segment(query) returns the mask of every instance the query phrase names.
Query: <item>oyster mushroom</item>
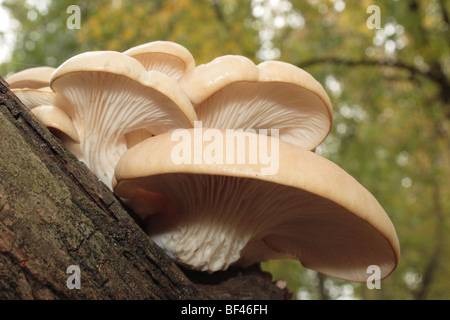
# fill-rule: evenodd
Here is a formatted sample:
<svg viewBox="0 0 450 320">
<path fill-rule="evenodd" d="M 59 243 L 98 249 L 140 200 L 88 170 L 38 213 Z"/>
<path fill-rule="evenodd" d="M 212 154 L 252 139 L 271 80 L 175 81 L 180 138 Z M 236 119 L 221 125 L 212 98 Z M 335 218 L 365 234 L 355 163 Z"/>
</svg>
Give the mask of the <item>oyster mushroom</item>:
<svg viewBox="0 0 450 320">
<path fill-rule="evenodd" d="M 38 119 L 41 123 L 47 127 L 53 134 L 62 140 L 67 144 L 72 143 L 78 143 L 80 142 L 78 134 L 70 118 L 60 109 L 51 105 L 41 105 L 30 110 Z M 70 138 L 70 140 L 66 138 Z"/>
<path fill-rule="evenodd" d="M 195 67 L 195 62 L 191 53 L 184 47 L 176 43 L 168 41 L 154 41 L 131 48 L 123 53 L 137 59 L 148 71 L 153 70 L 162 72 L 178 81 L 182 77 L 184 73 Z"/>
<path fill-rule="evenodd" d="M 235 132 L 236 137 L 242 134 L 257 141 L 258 149 L 250 150 L 250 143 L 245 146 L 245 152 L 249 153 L 271 144 L 279 148 L 270 148 L 269 153 L 278 154 L 279 166 L 275 174 L 261 175 L 261 168 L 266 165 L 261 157 L 254 163 L 232 163 L 207 160 L 200 163 L 174 161 L 174 149 L 178 153 L 180 141 L 174 132 L 149 138 L 130 149 L 122 156 L 116 168 L 113 186 L 115 193 L 124 199 L 145 222 L 150 237 L 174 259 L 179 263 L 193 269 L 211 272 L 227 269 L 230 265 L 245 266 L 270 259 L 286 258 L 297 259 L 305 266 L 331 276 L 352 281 L 366 281 L 368 265 L 379 265 L 382 278 L 386 277 L 395 269 L 398 262 L 400 249 L 396 232 L 387 214 L 370 192 L 337 165 L 312 152 L 277 139 L 253 133 Z M 215 154 L 211 150 L 219 151 L 222 145 L 224 154 L 231 147 L 226 143 L 216 145 L 218 137 L 227 135 L 227 130 L 219 130 L 221 134 L 214 133 L 215 139 L 204 139 L 200 149 L 204 157 Z M 195 129 L 184 130 L 184 138 L 195 153 Z"/>
<path fill-rule="evenodd" d="M 111 51 L 84 52 L 65 61 L 53 74 L 49 84 L 56 95 L 56 99 L 65 99 L 68 103 L 60 106 L 72 120 L 79 136 L 80 143 L 76 145 L 71 145 L 69 149 L 94 172 L 101 181 L 111 188 L 111 180 L 116 163 L 122 154 L 131 146 L 141 139 L 179 128 L 191 128 L 197 117 L 189 99 L 175 80 L 158 71 L 147 71 L 138 61 L 122 53 Z M 127 136 L 133 142 L 127 141 Z"/>
<path fill-rule="evenodd" d="M 37 89 L 39 88 L 48 87 L 50 78 L 55 68 L 45 66 L 41 67 L 36 67 L 23 70 L 14 74 L 10 76 L 5 79 L 8 83 L 10 89 L 21 88 Z"/>
<path fill-rule="evenodd" d="M 41 88 L 35 89 L 26 88 L 22 88 L 10 89 L 22 102 L 29 110 L 31 110 L 36 107 L 43 105 L 55 105 L 55 100 L 56 96 L 54 92 L 48 87 Z"/>
<path fill-rule="evenodd" d="M 324 140 L 331 130 L 332 120 L 332 107 L 328 95 L 320 84 L 310 74 L 295 66 L 284 62 L 274 61 L 264 62 L 256 66 L 250 59 L 240 56 L 228 55 L 217 58 L 206 64 L 200 65 L 185 74 L 179 82 L 192 101 L 199 118 L 205 127 L 229 129 L 278 129 L 280 139 L 305 148 L 311 150 L 315 148 Z"/>
<path fill-rule="evenodd" d="M 48 67 L 39 67 L 22 71 L 21 77 L 12 77 L 14 86 L 11 90 L 31 112 L 35 115 L 38 120 L 67 145 L 80 142 L 78 134 L 69 116 L 55 105 L 64 105 L 68 103 L 62 96 L 59 102 L 56 101 L 56 96 L 49 86 L 50 77 L 55 69 Z M 24 88 L 19 86 L 25 86 Z"/>
</svg>

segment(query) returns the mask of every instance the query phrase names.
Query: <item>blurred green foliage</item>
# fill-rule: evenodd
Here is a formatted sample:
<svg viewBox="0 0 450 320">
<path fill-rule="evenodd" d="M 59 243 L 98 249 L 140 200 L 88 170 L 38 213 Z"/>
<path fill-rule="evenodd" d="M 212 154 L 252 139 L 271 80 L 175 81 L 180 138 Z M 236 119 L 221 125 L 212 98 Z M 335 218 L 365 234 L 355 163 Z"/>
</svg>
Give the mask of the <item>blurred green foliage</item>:
<svg viewBox="0 0 450 320">
<path fill-rule="evenodd" d="M 377 198 L 393 221 L 400 240 L 402 252 L 398 269 L 382 282 L 380 290 L 369 290 L 364 283 L 358 284 L 326 277 L 304 268 L 297 261 L 271 261 L 263 264 L 263 268 L 271 272 L 275 280 L 283 278 L 298 299 L 450 299 L 450 273 L 449 223 L 450 201 L 450 28 L 449 24 L 450 2 L 442 0 L 369 1 L 319 0 L 266 1 L 258 0 L 182 0 L 128 1 L 124 0 L 70 1 L 48 1 L 48 5 L 40 8 L 25 0 L 7 0 L 2 4 L 20 24 L 11 60 L 0 66 L 1 76 L 34 66 L 48 65 L 56 67 L 68 58 L 78 53 L 91 50 L 123 50 L 152 40 L 170 40 L 181 44 L 189 49 L 199 65 L 223 54 L 243 54 L 255 61 L 275 58 L 300 66 L 315 76 L 328 91 L 334 107 L 333 131 L 317 152 L 336 163 L 352 175 Z M 73 3 L 81 8 L 81 28 L 71 30 L 66 27 L 67 7 Z M 371 4 L 380 7 L 380 29 L 370 29 L 366 22 L 370 15 L 366 10 Z"/>
</svg>

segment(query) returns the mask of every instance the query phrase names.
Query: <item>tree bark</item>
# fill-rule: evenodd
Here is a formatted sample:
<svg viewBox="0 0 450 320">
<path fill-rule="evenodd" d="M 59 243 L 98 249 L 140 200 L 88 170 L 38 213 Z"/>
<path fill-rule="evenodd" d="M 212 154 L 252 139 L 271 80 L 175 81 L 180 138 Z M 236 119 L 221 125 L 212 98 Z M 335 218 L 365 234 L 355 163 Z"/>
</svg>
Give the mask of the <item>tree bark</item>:
<svg viewBox="0 0 450 320">
<path fill-rule="evenodd" d="M 6 83 L 0 76 L 0 299 L 290 299 L 291 295 L 287 288 L 282 289 L 272 282 L 270 274 L 262 272 L 258 265 L 245 270 L 231 270 L 211 275 L 198 272 L 183 271 L 145 234 L 137 219 L 106 186 L 101 183 L 94 175 L 65 148 L 61 141 L 40 124 L 7 87 Z M 70 287 L 75 275 L 68 266 L 76 266 L 79 270 L 80 289 Z"/>
</svg>

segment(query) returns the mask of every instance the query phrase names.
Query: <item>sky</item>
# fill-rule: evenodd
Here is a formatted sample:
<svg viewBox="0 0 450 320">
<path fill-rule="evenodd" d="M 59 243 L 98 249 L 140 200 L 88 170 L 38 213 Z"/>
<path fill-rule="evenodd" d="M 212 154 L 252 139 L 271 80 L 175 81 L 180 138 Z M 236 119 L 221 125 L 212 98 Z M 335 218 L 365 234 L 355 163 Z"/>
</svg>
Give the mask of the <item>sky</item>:
<svg viewBox="0 0 450 320">
<path fill-rule="evenodd" d="M 9 58 L 10 52 L 14 43 L 14 35 L 12 31 L 13 29 L 13 24 L 9 16 L 8 12 L 4 9 L 2 7 L 3 0 L 0 0 L 0 32 L 4 34 L 4 37 L 0 38 L 0 63 L 4 62 Z"/>
</svg>

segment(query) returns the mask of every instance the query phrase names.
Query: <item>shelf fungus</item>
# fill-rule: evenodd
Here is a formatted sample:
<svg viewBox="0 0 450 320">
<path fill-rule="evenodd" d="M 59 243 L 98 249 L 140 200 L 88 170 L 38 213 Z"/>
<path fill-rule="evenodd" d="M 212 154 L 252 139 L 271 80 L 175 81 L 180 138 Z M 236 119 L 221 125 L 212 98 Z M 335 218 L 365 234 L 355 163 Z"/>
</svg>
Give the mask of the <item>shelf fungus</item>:
<svg viewBox="0 0 450 320">
<path fill-rule="evenodd" d="M 61 107 L 72 120 L 80 138 L 80 143 L 71 145 L 71 151 L 81 160 L 110 188 L 114 168 L 121 155 L 132 145 L 145 138 L 170 131 L 179 128 L 191 128 L 197 117 L 189 99 L 175 80 L 158 71 L 147 71 L 138 61 L 122 53 L 111 51 L 97 51 L 83 53 L 69 59 L 56 69 L 51 78 L 50 85 L 56 96 L 66 99 L 69 103 Z"/>
<path fill-rule="evenodd" d="M 69 117 L 65 112 L 58 108 L 52 105 L 41 105 L 30 110 L 40 121 L 46 127 L 56 136 L 66 143 L 80 143 L 78 133 Z"/>
<path fill-rule="evenodd" d="M 178 81 L 186 73 L 195 67 L 195 61 L 191 53 L 184 47 L 176 43 L 168 41 L 152 41 L 154 42 L 145 43 L 129 49 L 123 53 L 136 59 L 148 70 L 154 70 L 164 73 Z"/>
<path fill-rule="evenodd" d="M 215 59 L 205 64 L 200 65 L 185 74 L 180 83 L 193 102 L 199 119 L 205 127 L 210 127 L 228 129 L 278 129 L 280 139 L 305 148 L 311 150 L 315 149 L 326 137 L 330 133 L 332 122 L 332 107 L 328 96 L 320 83 L 313 78 L 309 73 L 291 64 L 278 61 L 267 61 L 256 65 L 246 57 L 234 55 L 226 55 Z"/>
<path fill-rule="evenodd" d="M 200 151 L 194 148 L 197 129 L 184 130 L 183 139 L 174 132 L 152 137 L 134 146 L 122 156 L 115 170 L 114 191 L 127 202 L 143 220 L 152 239 L 179 263 L 193 269 L 211 272 L 227 269 L 230 265 L 245 266 L 270 259 L 287 258 L 297 259 L 305 266 L 331 276 L 353 281 L 366 281 L 368 265 L 379 265 L 382 279 L 389 275 L 397 265 L 399 256 L 399 245 L 395 230 L 388 216 L 373 196 L 353 178 L 335 164 L 312 152 L 285 142 L 274 137 L 239 131 L 231 133 L 234 139 L 247 139 L 254 143 L 245 145 L 229 142 L 230 131 L 209 128 L 210 134 L 203 133 L 203 137 L 214 135 L 214 139 L 204 138 L 201 145 L 202 161 L 179 161 L 173 157 L 181 150 L 194 153 Z M 258 153 L 279 154 L 274 160 L 279 161 L 278 170 L 269 174 L 262 174 L 262 170 L 267 164 L 260 155 L 250 162 L 251 155 L 256 149 Z M 239 162 L 216 157 L 217 153 L 225 155 L 233 147 L 236 154 L 247 153 L 247 161 Z M 188 146 L 180 149 L 180 142 Z"/>
<path fill-rule="evenodd" d="M 14 74 L 10 76 L 5 79 L 8 84 L 10 89 L 24 88 L 33 89 L 37 89 L 47 87 L 49 86 L 49 82 L 52 74 L 55 69 L 51 67 L 44 66 L 42 67 L 36 67 L 23 70 Z"/>
<path fill-rule="evenodd" d="M 400 248 L 395 229 L 387 214 L 370 192 L 337 165 L 313 152 L 325 139 L 332 127 L 332 105 L 324 87 L 307 72 L 291 64 L 279 61 L 268 61 L 256 64 L 246 57 L 235 55 L 226 55 L 197 66 L 191 53 L 181 45 L 166 41 L 156 41 L 134 47 L 123 52 L 95 51 L 82 53 L 69 59 L 55 69 L 47 67 L 25 70 L 7 78 L 12 90 L 41 122 L 61 138 L 67 147 L 102 181 L 129 205 L 142 220 L 150 237 L 178 263 L 190 268 L 207 272 L 225 270 L 231 266 L 246 266 L 268 260 L 286 258 L 299 260 L 304 266 L 333 277 L 360 282 L 368 280 L 367 268 L 374 265 L 380 267 L 380 279 L 390 276 L 399 262 Z"/>
<path fill-rule="evenodd" d="M 49 67 L 36 67 L 21 71 L 11 76 L 6 79 L 11 90 L 31 112 L 35 115 L 37 119 L 55 135 L 67 144 L 75 143 L 79 143 L 79 139 L 78 134 L 69 116 L 56 106 L 56 96 L 49 86 L 52 73 L 54 72 L 55 68 Z M 62 105 L 66 102 L 62 100 Z"/>
<path fill-rule="evenodd" d="M 31 110 L 39 106 L 46 105 L 55 105 L 55 95 L 49 86 L 52 73 L 54 72 L 55 68 L 49 67 L 33 67 L 35 68 L 25 69 L 10 76 L 5 79 L 9 86 L 9 88 L 21 101 L 29 110 Z"/>
</svg>

